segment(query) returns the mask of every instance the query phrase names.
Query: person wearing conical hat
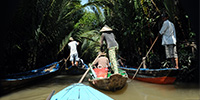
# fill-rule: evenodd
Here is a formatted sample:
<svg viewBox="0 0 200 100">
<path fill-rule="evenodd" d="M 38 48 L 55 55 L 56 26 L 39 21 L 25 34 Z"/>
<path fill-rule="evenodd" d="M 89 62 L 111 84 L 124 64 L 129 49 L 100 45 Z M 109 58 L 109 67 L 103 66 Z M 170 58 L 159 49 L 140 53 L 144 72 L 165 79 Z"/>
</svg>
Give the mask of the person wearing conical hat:
<svg viewBox="0 0 200 100">
<path fill-rule="evenodd" d="M 103 52 L 103 48 L 102 50 L 103 45 L 103 41 L 106 41 L 107 46 L 109 55 L 109 58 L 111 63 L 111 67 L 115 74 L 119 73 L 118 72 L 117 62 L 116 55 L 116 51 L 117 51 L 119 47 L 117 41 L 116 42 L 115 37 L 113 33 L 113 29 L 112 29 L 108 26 L 106 25 L 99 31 L 102 32 L 101 38 L 100 40 L 100 44 L 101 52 Z"/>
<path fill-rule="evenodd" d="M 79 61 L 77 49 L 77 45 L 79 45 L 79 42 L 75 41 L 72 37 L 69 38 L 70 42 L 69 41 L 68 46 L 70 49 L 70 59 L 72 66 L 76 66 L 73 64 L 75 63 L 77 67 L 78 65 L 78 61 Z"/>
</svg>

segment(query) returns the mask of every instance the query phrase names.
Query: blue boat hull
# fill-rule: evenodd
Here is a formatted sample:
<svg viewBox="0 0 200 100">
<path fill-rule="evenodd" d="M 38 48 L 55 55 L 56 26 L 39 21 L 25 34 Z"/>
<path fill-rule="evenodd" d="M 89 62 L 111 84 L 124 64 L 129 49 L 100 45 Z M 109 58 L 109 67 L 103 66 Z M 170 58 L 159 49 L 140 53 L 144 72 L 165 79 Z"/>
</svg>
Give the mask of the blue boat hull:
<svg viewBox="0 0 200 100">
<path fill-rule="evenodd" d="M 65 88 L 56 94 L 52 96 L 53 97 L 49 100 L 115 100 L 97 90 L 89 86 L 87 86 L 81 83 L 76 83 L 74 84 L 73 84 Z"/>
<path fill-rule="evenodd" d="M 7 77 L 3 79 L 0 80 L 1 95 L 2 94 L 4 94 L 16 89 L 23 87 L 26 85 L 29 85 L 38 81 L 38 80 L 42 80 L 47 78 L 51 76 L 53 76 L 57 74 L 57 71 L 58 73 L 60 69 L 59 62 L 55 62 L 51 64 L 50 64 L 38 69 L 28 71 L 24 72 L 18 73 L 7 75 Z"/>
</svg>

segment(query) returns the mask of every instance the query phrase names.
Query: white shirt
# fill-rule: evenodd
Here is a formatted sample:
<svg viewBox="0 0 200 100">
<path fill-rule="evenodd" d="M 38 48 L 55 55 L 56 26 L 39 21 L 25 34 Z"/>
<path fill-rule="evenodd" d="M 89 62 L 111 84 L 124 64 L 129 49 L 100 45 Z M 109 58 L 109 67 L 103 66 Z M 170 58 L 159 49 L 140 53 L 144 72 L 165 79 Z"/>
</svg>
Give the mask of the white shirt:
<svg viewBox="0 0 200 100">
<path fill-rule="evenodd" d="M 72 41 L 68 43 L 68 45 L 70 48 L 70 55 L 78 53 L 77 50 L 77 48 L 78 42 L 74 41 Z"/>
<path fill-rule="evenodd" d="M 174 24 L 168 20 L 164 21 L 164 22 L 160 31 L 159 32 L 162 36 L 163 34 L 162 39 L 162 45 L 176 44 L 176 34 Z"/>
</svg>

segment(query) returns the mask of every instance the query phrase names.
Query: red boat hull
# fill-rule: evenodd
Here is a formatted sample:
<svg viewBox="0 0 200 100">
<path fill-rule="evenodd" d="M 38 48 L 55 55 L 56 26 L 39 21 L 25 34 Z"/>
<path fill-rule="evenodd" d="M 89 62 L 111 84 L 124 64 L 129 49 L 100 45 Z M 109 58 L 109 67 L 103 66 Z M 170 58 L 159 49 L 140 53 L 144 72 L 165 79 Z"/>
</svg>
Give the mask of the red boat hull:
<svg viewBox="0 0 200 100">
<path fill-rule="evenodd" d="M 163 76 L 165 77 L 161 77 L 147 78 L 141 78 L 137 77 L 134 79 L 146 82 L 154 83 L 159 84 L 171 84 L 175 82 L 176 78 L 177 77 L 171 77 Z M 133 76 L 130 76 L 128 77 L 132 79 Z"/>
<path fill-rule="evenodd" d="M 154 83 L 159 84 L 171 84 L 175 82 L 176 78 L 179 73 L 180 70 L 178 69 L 172 68 L 156 69 L 145 69 L 141 68 L 134 79 L 146 82 Z M 129 68 L 119 67 L 122 69 L 126 71 L 128 75 L 128 77 L 132 79 L 132 78 L 137 70 L 136 68 Z"/>
</svg>

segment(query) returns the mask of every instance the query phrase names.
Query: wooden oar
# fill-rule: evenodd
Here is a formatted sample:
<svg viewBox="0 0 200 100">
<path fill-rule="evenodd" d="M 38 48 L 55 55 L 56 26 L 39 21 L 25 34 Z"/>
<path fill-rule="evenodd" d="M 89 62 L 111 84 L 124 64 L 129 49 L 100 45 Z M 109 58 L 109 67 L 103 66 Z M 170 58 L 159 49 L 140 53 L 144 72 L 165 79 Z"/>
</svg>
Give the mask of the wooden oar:
<svg viewBox="0 0 200 100">
<path fill-rule="evenodd" d="M 157 36 L 149 50 L 146 55 L 144 59 L 146 59 L 146 58 L 154 45 L 157 40 L 159 36 Z M 138 72 L 140 68 L 144 62 L 142 61 L 140 65 L 136 71 L 136 72 L 132 78 L 132 81 L 134 79 Z"/>
<path fill-rule="evenodd" d="M 69 60 L 70 55 L 69 53 L 69 57 L 68 55 L 67 59 L 65 59 L 65 62 L 67 62 L 68 58 Z"/>
<path fill-rule="evenodd" d="M 49 95 L 46 100 L 50 100 L 53 95 L 55 92 L 55 90 L 53 90 Z"/>
<path fill-rule="evenodd" d="M 68 57 L 66 57 L 68 58 L 63 60 L 65 61 L 62 67 L 65 65 L 66 67 L 66 62 L 67 62 L 70 56 L 70 53 Z"/>
<path fill-rule="evenodd" d="M 81 83 L 89 71 L 90 70 L 90 66 L 83 75 L 78 83 Z M 95 59 L 92 63 L 93 66 L 94 62 L 96 62 L 96 61 L 99 57 L 101 54 L 101 52 Z"/>
</svg>

